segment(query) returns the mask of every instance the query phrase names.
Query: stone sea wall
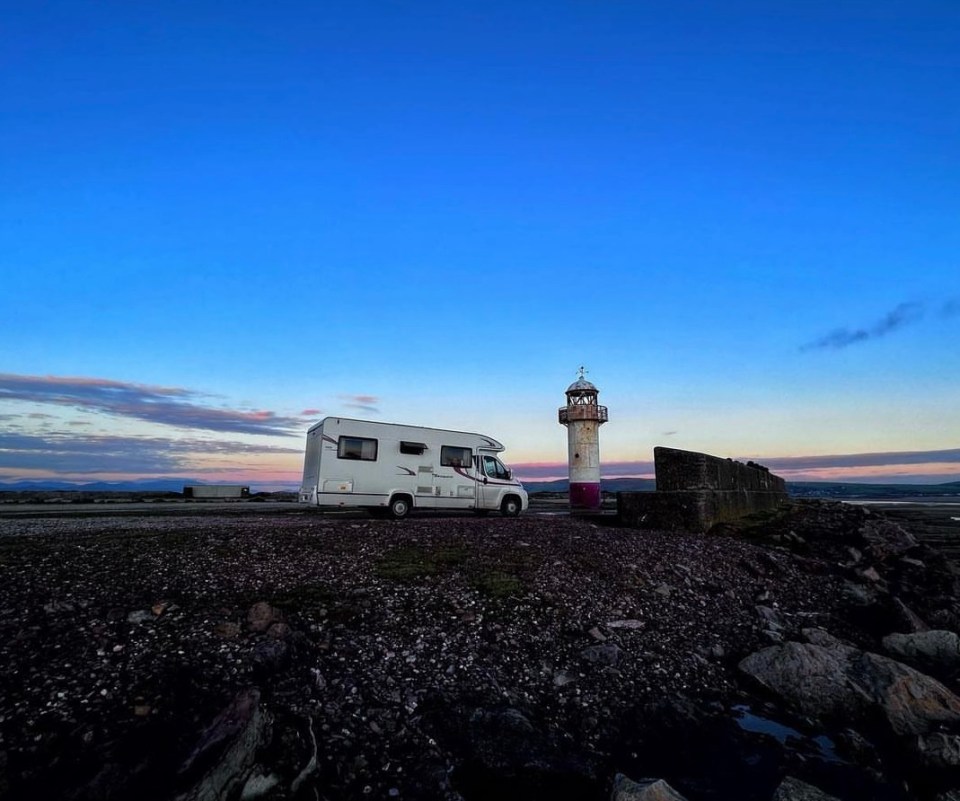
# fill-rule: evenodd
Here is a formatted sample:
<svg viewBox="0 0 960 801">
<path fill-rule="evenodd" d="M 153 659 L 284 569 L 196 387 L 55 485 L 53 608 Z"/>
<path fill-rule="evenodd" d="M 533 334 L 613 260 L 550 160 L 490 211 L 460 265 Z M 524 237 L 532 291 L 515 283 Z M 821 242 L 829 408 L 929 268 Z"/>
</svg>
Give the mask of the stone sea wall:
<svg viewBox="0 0 960 801">
<path fill-rule="evenodd" d="M 762 466 L 752 463 L 746 464 L 701 453 L 658 447 L 654 451 L 657 492 L 621 492 L 617 494 L 619 516 L 623 525 L 664 530 L 691 531 L 706 531 L 717 523 L 728 522 L 758 511 L 778 508 L 787 498 L 785 481 Z"/>
</svg>

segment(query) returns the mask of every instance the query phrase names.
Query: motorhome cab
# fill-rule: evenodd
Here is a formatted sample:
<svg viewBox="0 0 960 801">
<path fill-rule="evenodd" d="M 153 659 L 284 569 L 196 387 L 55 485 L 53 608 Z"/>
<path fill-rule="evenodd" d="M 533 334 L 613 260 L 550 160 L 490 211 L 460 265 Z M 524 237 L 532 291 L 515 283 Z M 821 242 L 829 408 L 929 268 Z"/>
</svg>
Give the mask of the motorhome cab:
<svg viewBox="0 0 960 801">
<path fill-rule="evenodd" d="M 464 509 L 483 513 L 498 509 L 504 516 L 515 516 L 528 507 L 528 494 L 496 455 L 506 449 L 499 441 L 484 435 L 455 431 L 332 417 L 328 417 L 310 428 L 307 434 L 303 478 L 299 496 L 300 503 L 326 508 L 364 508 L 403 519 L 411 509 Z"/>
</svg>

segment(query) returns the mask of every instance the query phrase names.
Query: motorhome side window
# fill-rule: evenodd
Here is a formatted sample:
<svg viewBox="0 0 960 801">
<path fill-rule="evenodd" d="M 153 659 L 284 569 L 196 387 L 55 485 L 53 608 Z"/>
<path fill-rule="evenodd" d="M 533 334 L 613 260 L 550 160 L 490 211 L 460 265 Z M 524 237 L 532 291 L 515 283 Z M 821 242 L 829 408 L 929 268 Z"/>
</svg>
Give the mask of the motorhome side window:
<svg viewBox="0 0 960 801">
<path fill-rule="evenodd" d="M 341 436 L 338 441 L 338 458 L 345 459 L 372 461 L 376 461 L 377 457 L 378 443 L 377 439 Z"/>
<path fill-rule="evenodd" d="M 441 447 L 441 458 L 440 462 L 442 466 L 463 467 L 470 467 L 472 463 L 472 454 L 470 449 L 461 447 L 445 445 Z"/>
</svg>

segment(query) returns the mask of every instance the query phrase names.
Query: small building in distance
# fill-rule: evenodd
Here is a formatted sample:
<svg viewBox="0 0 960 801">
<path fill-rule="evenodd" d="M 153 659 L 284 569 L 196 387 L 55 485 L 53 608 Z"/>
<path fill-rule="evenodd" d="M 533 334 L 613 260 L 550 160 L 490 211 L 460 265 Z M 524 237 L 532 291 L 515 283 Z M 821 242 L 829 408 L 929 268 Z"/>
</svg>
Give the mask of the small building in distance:
<svg viewBox="0 0 960 801">
<path fill-rule="evenodd" d="M 183 495 L 185 499 L 219 500 L 248 498 L 250 494 L 250 486 L 238 485 L 186 485 L 183 489 Z"/>
</svg>

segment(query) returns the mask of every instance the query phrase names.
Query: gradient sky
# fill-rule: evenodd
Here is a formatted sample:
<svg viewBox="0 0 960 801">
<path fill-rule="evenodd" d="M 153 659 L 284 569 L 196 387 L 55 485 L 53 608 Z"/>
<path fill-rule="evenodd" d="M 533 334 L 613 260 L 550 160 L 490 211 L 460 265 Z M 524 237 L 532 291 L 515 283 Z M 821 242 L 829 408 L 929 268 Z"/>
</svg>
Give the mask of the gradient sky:
<svg viewBox="0 0 960 801">
<path fill-rule="evenodd" d="M 566 434 L 555 413 L 582 363 L 611 413 L 600 439 L 605 475 L 650 474 L 653 446 L 660 444 L 764 462 L 789 479 L 957 480 L 960 470 L 960 6 L 955 0 L 554 2 L 0 2 L 0 481 L 52 477 L 79 480 L 180 476 L 274 487 L 299 484 L 305 429 L 327 414 L 488 432 L 508 445 L 505 457 L 525 477 L 565 476 Z"/>
</svg>

